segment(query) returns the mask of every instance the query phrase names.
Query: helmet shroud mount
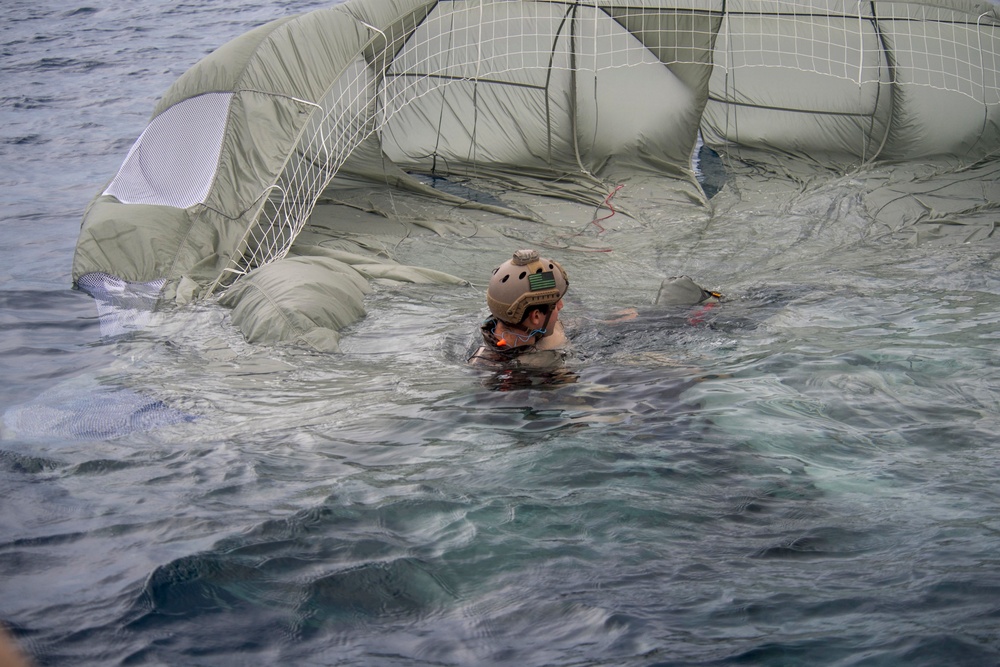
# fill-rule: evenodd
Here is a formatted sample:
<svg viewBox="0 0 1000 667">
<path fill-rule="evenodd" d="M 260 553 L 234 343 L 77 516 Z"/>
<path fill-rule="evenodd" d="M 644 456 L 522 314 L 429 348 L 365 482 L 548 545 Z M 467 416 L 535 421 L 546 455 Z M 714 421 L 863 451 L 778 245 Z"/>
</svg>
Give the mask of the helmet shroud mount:
<svg viewBox="0 0 1000 667">
<path fill-rule="evenodd" d="M 567 274 L 560 264 L 554 260 L 540 257 L 534 249 L 522 249 L 514 252 L 512 258 L 495 269 L 487 290 L 487 305 L 494 317 L 506 323 L 517 325 L 522 321 L 528 308 L 535 306 L 553 305 L 562 299 L 568 289 L 569 282 Z"/>
</svg>

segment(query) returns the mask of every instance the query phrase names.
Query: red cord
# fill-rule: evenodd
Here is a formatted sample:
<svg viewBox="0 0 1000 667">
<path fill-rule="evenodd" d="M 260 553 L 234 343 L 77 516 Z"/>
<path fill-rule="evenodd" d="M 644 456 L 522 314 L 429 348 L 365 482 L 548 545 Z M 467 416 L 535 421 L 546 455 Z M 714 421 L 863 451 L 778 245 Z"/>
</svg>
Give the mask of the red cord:
<svg viewBox="0 0 1000 667">
<path fill-rule="evenodd" d="M 625 186 L 622 183 L 609 193 L 604 200 L 603 205 L 610 209 L 609 214 L 591 221 L 599 230 L 598 235 L 599 235 L 607 230 L 600 223 L 616 214 L 617 211 L 611 203 L 613 196 Z M 542 242 L 535 242 L 540 246 L 549 248 L 567 250 L 573 250 L 581 252 L 612 252 L 612 248 L 596 248 L 572 247 L 567 244 L 553 244 Z M 580 236 L 585 232 L 586 228 L 582 228 L 571 235 L 560 235 L 556 237 L 561 239 L 574 238 Z"/>
<path fill-rule="evenodd" d="M 604 216 L 591 221 L 599 230 L 599 234 L 604 232 L 607 230 L 599 223 L 608 219 L 616 214 L 616 210 L 611 203 L 611 199 L 618 191 L 624 187 L 624 184 L 620 184 L 608 194 L 603 203 L 610 211 L 610 213 Z"/>
</svg>

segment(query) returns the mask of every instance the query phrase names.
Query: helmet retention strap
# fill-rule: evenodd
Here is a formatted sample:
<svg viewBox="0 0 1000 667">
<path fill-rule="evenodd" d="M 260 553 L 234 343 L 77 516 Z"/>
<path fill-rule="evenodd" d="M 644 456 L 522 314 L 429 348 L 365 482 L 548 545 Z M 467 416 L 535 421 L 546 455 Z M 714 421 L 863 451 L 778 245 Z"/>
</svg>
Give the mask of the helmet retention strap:
<svg viewBox="0 0 1000 667">
<path fill-rule="evenodd" d="M 547 305 L 547 311 L 546 318 L 540 330 L 541 332 L 541 339 L 551 334 L 548 329 L 554 309 L 553 305 Z"/>
</svg>

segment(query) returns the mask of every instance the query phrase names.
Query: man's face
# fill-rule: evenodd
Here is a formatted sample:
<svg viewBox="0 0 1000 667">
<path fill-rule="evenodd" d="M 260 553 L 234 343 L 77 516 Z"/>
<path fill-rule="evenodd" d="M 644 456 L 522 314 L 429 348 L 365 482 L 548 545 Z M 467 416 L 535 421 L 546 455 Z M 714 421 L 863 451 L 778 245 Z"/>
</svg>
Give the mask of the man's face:
<svg viewBox="0 0 1000 667">
<path fill-rule="evenodd" d="M 563 306 L 563 302 L 561 298 L 557 303 L 551 306 L 548 314 L 544 311 L 540 309 L 532 312 L 527 323 L 531 329 L 540 329 L 545 325 L 547 334 L 551 334 L 558 320 L 560 312 Z M 545 323 L 548 318 L 548 324 Z"/>
<path fill-rule="evenodd" d="M 559 313 L 563 307 L 563 300 L 561 299 L 552 307 L 552 317 L 549 325 L 554 325 L 558 320 Z"/>
</svg>

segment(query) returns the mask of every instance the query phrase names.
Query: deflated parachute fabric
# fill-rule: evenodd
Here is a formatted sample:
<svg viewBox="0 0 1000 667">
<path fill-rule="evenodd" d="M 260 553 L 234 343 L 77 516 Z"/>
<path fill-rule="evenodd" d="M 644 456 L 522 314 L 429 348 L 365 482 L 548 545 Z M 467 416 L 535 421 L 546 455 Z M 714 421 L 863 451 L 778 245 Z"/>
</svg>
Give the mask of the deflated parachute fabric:
<svg viewBox="0 0 1000 667">
<path fill-rule="evenodd" d="M 358 26 L 341 12 L 320 11 L 303 18 L 279 20 L 245 34 L 210 55 L 178 79 L 159 103 L 151 124 L 172 127 L 174 142 L 166 139 L 163 132 L 144 132 L 130 154 L 143 156 L 141 171 L 126 169 L 94 200 L 85 215 L 74 263 L 73 278 L 99 270 L 135 283 L 166 279 L 165 298 L 183 300 L 202 297 L 235 257 L 245 250 L 245 237 L 254 224 L 301 131 L 319 99 L 357 52 Z M 213 169 L 206 173 L 200 167 L 207 153 L 186 139 L 192 126 L 198 126 L 199 143 L 220 147 Z M 207 184 L 207 192 L 199 202 L 179 201 L 173 194 L 178 180 L 187 180 L 187 191 L 199 191 Z M 129 189 L 147 192 L 141 203 L 128 204 L 115 196 L 124 190 L 122 178 L 129 180 Z M 177 286 L 186 277 L 195 287 L 178 294 Z M 202 97 L 217 99 L 222 92 L 229 104 L 206 103 Z M 145 150 L 150 141 L 162 150 Z M 203 182 L 193 182 L 196 174 Z"/>
<path fill-rule="evenodd" d="M 954 243 L 969 243 L 980 242 L 1000 234 L 997 230 L 1000 205 L 1000 161 L 994 160 L 957 170 L 942 169 L 941 165 L 913 163 L 895 165 L 891 168 L 873 169 L 853 179 L 863 183 L 866 190 L 862 200 L 871 217 L 885 223 L 886 228 L 896 235 L 906 235 L 911 243 L 924 245 L 935 242 Z"/>
<path fill-rule="evenodd" d="M 961 210 L 991 210 L 997 206 L 996 188 L 986 184 L 1000 151 L 1000 7 L 985 0 L 629 0 L 600 0 L 589 4 L 543 0 L 350 0 L 332 7 L 268 23 L 225 45 L 192 67 L 164 95 L 113 181 L 88 205 L 72 265 L 75 284 L 88 274 L 104 274 L 132 284 L 163 284 L 160 299 L 181 304 L 230 288 L 222 302 L 240 310 L 236 320 L 250 340 L 302 339 L 313 330 L 315 347 L 336 348 L 336 331 L 362 314 L 357 277 L 414 280 L 418 267 L 386 264 L 363 242 L 348 274 L 324 262 L 292 261 L 290 270 L 263 270 L 296 251 L 296 242 L 319 198 L 347 183 L 360 201 L 366 184 L 452 205 L 545 224 L 543 198 L 554 197 L 596 207 L 621 183 L 632 184 L 615 198 L 620 212 L 641 218 L 647 201 L 675 208 L 709 205 L 690 162 L 700 137 L 727 160 L 762 164 L 797 179 L 817 170 L 844 173 L 884 161 L 939 161 L 971 198 Z M 872 198 L 867 210 L 888 225 L 921 223 L 920 188 L 935 188 L 936 180 L 921 177 Z M 283 280 L 300 281 L 291 299 L 304 311 L 306 323 L 265 296 Z M 489 197 L 464 197 L 461 190 L 432 188 L 433 183 L 466 178 L 489 184 Z M 451 282 L 432 256 L 419 279 Z M 307 297 L 334 299 L 331 312 L 316 310 Z M 349 232 L 353 239 L 369 233 L 363 225 Z M 432 227 L 431 213 L 413 216 Z M 886 184 L 872 178 L 873 193 Z"/>
<path fill-rule="evenodd" d="M 361 254 L 359 246 L 354 245 L 355 251 L 319 246 L 302 243 L 294 246 L 293 251 L 298 256 L 330 259 L 348 266 L 365 279 L 387 281 L 399 283 L 458 285 L 469 285 L 467 281 L 445 272 L 424 267 L 404 265 L 394 261 L 375 257 L 369 254 Z"/>
</svg>

